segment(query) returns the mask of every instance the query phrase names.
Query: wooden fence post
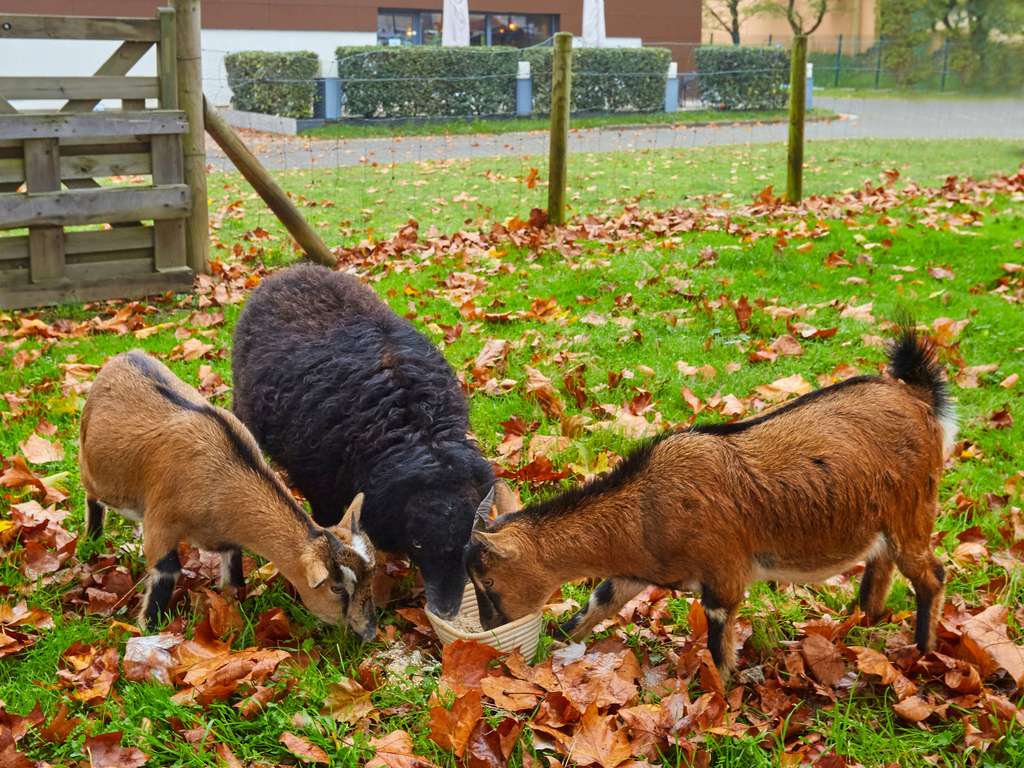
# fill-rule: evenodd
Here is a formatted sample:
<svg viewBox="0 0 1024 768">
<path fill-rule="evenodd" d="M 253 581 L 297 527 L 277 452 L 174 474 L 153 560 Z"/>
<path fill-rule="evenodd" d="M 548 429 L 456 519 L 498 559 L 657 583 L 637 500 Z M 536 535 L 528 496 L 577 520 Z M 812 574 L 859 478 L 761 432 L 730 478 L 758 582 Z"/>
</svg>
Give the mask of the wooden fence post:
<svg viewBox="0 0 1024 768">
<path fill-rule="evenodd" d="M 796 204 L 802 200 L 802 181 L 804 146 L 804 134 L 806 103 L 806 77 L 807 37 L 803 35 L 794 36 L 791 54 L 791 68 L 789 90 L 789 118 L 786 198 L 789 203 Z"/>
<path fill-rule="evenodd" d="M 200 0 L 174 0 L 177 35 L 178 96 L 179 106 L 186 114 L 189 125 L 188 133 L 183 138 L 184 180 L 191 190 L 192 209 L 186 225 L 187 263 L 196 274 L 208 272 L 209 240 L 209 217 L 206 175 L 205 132 L 203 116 L 202 69 L 201 60 L 201 25 Z"/>
<path fill-rule="evenodd" d="M 567 150 L 571 95 L 571 70 L 572 34 L 568 32 L 559 32 L 554 37 L 554 50 L 552 64 L 551 95 L 551 113 L 549 154 L 548 221 L 556 226 L 565 222 L 565 204 L 567 173 Z"/>
<path fill-rule="evenodd" d="M 276 182 L 225 121 L 204 100 L 206 129 L 233 163 L 282 222 L 311 260 L 329 267 L 335 267 L 337 259 Z"/>
</svg>

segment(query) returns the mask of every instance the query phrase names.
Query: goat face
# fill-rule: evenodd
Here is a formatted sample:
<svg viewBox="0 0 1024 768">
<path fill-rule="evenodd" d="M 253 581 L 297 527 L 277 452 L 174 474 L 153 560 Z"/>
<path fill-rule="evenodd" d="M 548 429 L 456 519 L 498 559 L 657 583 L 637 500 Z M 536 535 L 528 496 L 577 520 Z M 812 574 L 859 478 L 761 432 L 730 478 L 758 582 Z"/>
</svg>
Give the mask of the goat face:
<svg viewBox="0 0 1024 768">
<path fill-rule="evenodd" d="M 511 529 L 490 532 L 475 530 L 466 554 L 465 569 L 474 586 L 478 603 L 480 620 L 483 628 L 489 630 L 541 609 L 555 588 L 545 576 L 545 570 L 532 555 L 529 546 L 523 546 Z"/>
<path fill-rule="evenodd" d="M 359 526 L 359 518 L 363 497 L 360 493 L 350 506 L 343 519 L 338 525 L 322 531 L 307 544 L 301 556 L 307 579 L 306 583 L 297 585 L 306 606 L 321 619 L 334 624 L 343 622 L 364 641 L 371 641 L 376 635 L 376 614 L 372 594 L 372 585 L 375 562 L 374 548 Z"/>
</svg>

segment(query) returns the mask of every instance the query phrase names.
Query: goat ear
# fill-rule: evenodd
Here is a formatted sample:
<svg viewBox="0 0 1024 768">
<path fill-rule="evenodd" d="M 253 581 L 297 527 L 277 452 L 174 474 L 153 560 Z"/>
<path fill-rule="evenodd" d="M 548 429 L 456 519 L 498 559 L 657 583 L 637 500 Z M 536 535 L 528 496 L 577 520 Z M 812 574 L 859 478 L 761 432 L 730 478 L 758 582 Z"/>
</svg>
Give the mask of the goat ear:
<svg viewBox="0 0 1024 768">
<path fill-rule="evenodd" d="M 361 512 L 365 497 L 364 493 L 359 492 L 351 502 L 337 527 L 350 530 L 354 533 L 360 529 Z"/>
<path fill-rule="evenodd" d="M 313 540 L 305 545 L 300 556 L 300 560 L 307 579 L 308 586 L 312 589 L 318 588 L 328 579 L 330 574 L 326 562 L 326 541 L 322 536 L 318 536 Z"/>
<path fill-rule="evenodd" d="M 518 548 L 514 540 L 500 532 L 490 532 L 478 530 L 474 532 L 473 538 L 484 545 L 491 553 L 500 558 L 505 559 L 511 559 L 516 557 L 519 552 Z"/>
<path fill-rule="evenodd" d="M 499 517 L 515 512 L 518 507 L 518 498 L 515 493 L 504 479 L 497 479 L 495 483 L 495 503 Z"/>
</svg>

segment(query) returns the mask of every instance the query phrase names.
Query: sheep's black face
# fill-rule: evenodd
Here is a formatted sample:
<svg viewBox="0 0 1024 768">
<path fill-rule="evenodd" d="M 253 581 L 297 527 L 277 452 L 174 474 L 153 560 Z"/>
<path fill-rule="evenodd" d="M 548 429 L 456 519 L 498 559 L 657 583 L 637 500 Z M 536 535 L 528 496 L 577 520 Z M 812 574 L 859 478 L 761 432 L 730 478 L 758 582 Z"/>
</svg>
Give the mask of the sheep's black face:
<svg viewBox="0 0 1024 768">
<path fill-rule="evenodd" d="M 442 501 L 435 501 L 419 506 L 411 516 L 407 531 L 410 544 L 408 555 L 420 570 L 424 581 L 428 609 L 436 615 L 446 619 L 454 617 L 459 612 L 465 584 L 465 572 L 463 566 L 463 554 L 471 532 L 474 506 L 469 504 L 463 511 L 460 499 L 446 499 Z"/>
</svg>

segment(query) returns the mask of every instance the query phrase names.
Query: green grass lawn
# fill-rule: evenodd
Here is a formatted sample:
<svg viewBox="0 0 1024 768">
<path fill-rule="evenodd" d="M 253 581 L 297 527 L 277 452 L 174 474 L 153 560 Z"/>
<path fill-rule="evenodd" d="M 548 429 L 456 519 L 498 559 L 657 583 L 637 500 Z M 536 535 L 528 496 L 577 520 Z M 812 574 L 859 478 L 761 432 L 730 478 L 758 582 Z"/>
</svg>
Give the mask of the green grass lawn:
<svg viewBox="0 0 1024 768">
<path fill-rule="evenodd" d="M 365 122 L 343 121 L 307 129 L 302 135 L 320 138 L 352 139 L 357 138 L 384 138 L 401 136 L 453 135 L 506 133 L 520 131 L 547 131 L 550 127 L 549 116 L 527 118 L 427 120 L 394 119 Z M 573 129 L 649 126 L 679 126 L 742 122 L 786 122 L 788 118 L 786 110 L 764 111 L 687 110 L 674 113 L 581 114 L 572 116 Z M 828 119 L 835 115 L 830 109 L 813 109 L 808 114 L 808 118 L 813 120 Z"/>
<path fill-rule="evenodd" d="M 1024 262 L 1024 195 L 996 188 L 897 194 L 908 183 L 940 188 L 946 178 L 1013 173 L 1024 160 L 1024 148 L 1010 142 L 818 142 L 808 145 L 806 188 L 811 195 L 839 195 L 798 214 L 748 208 L 762 188 L 782 188 L 783 146 L 723 147 L 580 156 L 571 163 L 572 213 L 614 214 L 639 206 L 615 225 L 598 222 L 551 247 L 530 250 L 491 233 L 493 225 L 543 205 L 544 182 L 528 188 L 529 162 L 519 158 L 282 173 L 279 177 L 331 245 L 339 245 L 385 300 L 440 345 L 455 370 L 472 382 L 474 361 L 488 339 L 509 340 L 507 367 L 484 375 L 512 381 L 491 395 L 480 385 L 470 396 L 471 424 L 486 456 L 500 457 L 508 420 L 518 417 L 527 425 L 522 455 L 499 459 L 511 474 L 528 465 L 530 444 L 541 445 L 555 467 L 583 474 L 604 469 L 633 442 L 610 427 L 608 413 L 650 399 L 642 418 L 654 426 L 720 420 L 720 399 L 732 394 L 753 413 L 755 388 L 796 374 L 815 386 L 851 372 L 877 372 L 885 321 L 904 307 L 942 337 L 961 420 L 961 441 L 942 481 L 937 549 L 950 574 L 946 593 L 952 611 L 1007 605 L 1010 640 L 1022 643 L 1024 587 L 1011 509 L 1022 506 L 1024 482 L 1008 483 L 1023 467 L 1024 381 L 1024 328 L 1020 282 L 1001 265 Z M 203 706 L 174 702 L 172 686 L 121 680 L 94 704 L 74 699 L 56 670 L 72 668 L 61 656 L 75 641 L 124 652 L 128 629 L 69 600 L 104 552 L 135 581 L 145 573 L 131 524 L 110 513 L 105 544 L 79 542 L 77 556 L 38 580 L 25 577 L 23 544 L 5 539 L 13 504 L 28 500 L 27 490 L 0 488 L 0 604 L 20 601 L 53 614 L 54 628 L 27 632 L 37 638 L 26 650 L 0 658 L 0 698 L 8 712 L 24 714 L 38 703 L 48 721 L 63 704 L 82 721 L 58 744 L 30 732 L 17 746 L 33 759 L 66 766 L 85 761 L 85 737 L 116 731 L 160 766 L 212 766 L 222 744 L 247 765 L 296 764 L 279 737 L 296 733 L 325 751 L 333 765 L 363 765 L 372 755 L 369 738 L 406 729 L 417 754 L 446 767 L 460 762 L 428 738 L 431 697 L 438 685 L 437 648 L 393 608 L 414 605 L 400 586 L 382 618 L 379 641 L 361 647 L 342 630 L 319 627 L 278 581 L 242 603 L 233 648 L 261 644 L 260 616 L 283 608 L 293 630 L 276 644 L 294 657 L 268 684 L 278 693 L 265 707 L 240 712 L 238 696 Z M 895 693 L 845 659 L 845 684 L 821 688 L 789 668 L 808 621 L 845 614 L 857 577 L 814 588 L 756 585 L 743 608 L 744 666 L 755 667 L 788 703 L 772 715 L 757 682 L 745 682 L 741 701 L 729 700 L 728 728 L 687 730 L 685 743 L 650 756 L 662 765 L 777 766 L 837 753 L 856 765 L 1024 765 L 1024 722 L 989 721 L 977 699 L 945 688 L 941 676 L 908 671 L 926 700 L 949 708 L 915 725 L 894 714 Z M 150 300 L 125 328 L 75 330 L 76 323 L 112 315 L 116 307 L 71 307 L 0 316 L 0 455 L 12 458 L 37 427 L 63 450 L 63 458 L 33 468 L 69 494 L 65 528 L 81 532 L 84 501 L 77 479 L 78 381 L 94 374 L 78 367 L 139 346 L 161 357 L 190 385 L 230 383 L 231 334 L 246 290 L 261 270 L 294 260 L 283 230 L 236 175 L 218 174 L 209 179 L 215 256 L 225 269 L 201 295 Z M 690 594 L 668 595 L 659 624 L 645 618 L 608 630 L 650 667 L 690 654 Z M 898 576 L 887 622 L 851 629 L 845 644 L 883 649 L 896 661 L 912 630 L 913 593 Z M 381 684 L 370 697 L 375 716 L 356 725 L 320 713 L 331 685 L 375 671 Z M 801 354 L 753 363 L 750 356 L 788 331 L 786 318 L 835 333 L 800 339 Z M 575 427 L 567 430 L 524 391 L 528 365 L 550 378 Z M 376 258 L 376 249 L 411 218 L 419 222 L 419 238 L 438 247 Z M 545 764 L 527 730 L 511 759 L 514 766 Z M 562 379 L 580 365 L 589 401 L 579 408 Z M 875 188 L 889 168 L 900 172 L 889 203 L 883 193 L 857 194 L 867 181 Z M 674 667 L 693 703 L 706 692 L 698 674 Z M 1004 680 L 988 679 L 984 695 L 1000 692 L 1019 707 L 1022 693 Z M 171 359 L 189 337 L 210 346 L 198 360 Z M 693 209 L 694 226 L 671 226 L 684 219 L 644 213 L 677 206 Z M 420 652 L 404 669 L 386 669 L 404 643 Z M 552 493 L 553 483 L 518 483 L 523 500 Z M 49 338 L 17 330 L 35 315 L 59 337 Z M 452 248 L 437 238 L 457 231 L 486 233 Z M 184 599 L 185 631 L 193 632 L 202 613 Z M 744 329 L 734 308 L 743 296 L 754 310 Z M 973 384 L 963 367 L 994 365 Z M 640 703 L 656 704 L 662 695 L 641 685 Z M 582 601 L 588 589 L 569 584 L 563 594 Z M 484 713 L 495 724 L 504 714 L 488 701 Z M 473 307 L 493 316 L 475 316 L 459 289 L 471 291 Z M 112 618 L 131 625 L 133 617 L 120 608 Z M 202 569 L 189 583 L 206 587 Z"/>
</svg>

